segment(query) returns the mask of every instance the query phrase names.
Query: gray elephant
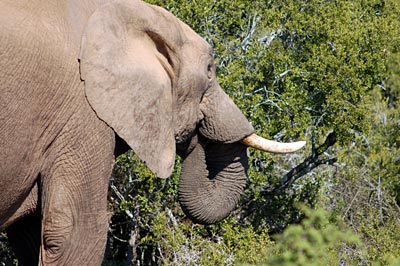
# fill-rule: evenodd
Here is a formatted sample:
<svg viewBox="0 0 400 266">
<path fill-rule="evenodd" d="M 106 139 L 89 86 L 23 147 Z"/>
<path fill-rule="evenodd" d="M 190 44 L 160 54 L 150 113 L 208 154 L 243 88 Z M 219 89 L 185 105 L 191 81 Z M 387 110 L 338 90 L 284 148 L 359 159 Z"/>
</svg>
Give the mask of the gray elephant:
<svg viewBox="0 0 400 266">
<path fill-rule="evenodd" d="M 172 172 L 176 152 L 183 158 L 178 197 L 183 210 L 196 223 L 209 224 L 225 218 L 237 203 L 246 183 L 247 154 L 246 145 L 273 152 L 293 152 L 302 147 L 304 142 L 286 144 L 268 141 L 253 134 L 252 126 L 218 85 L 210 46 L 186 25 L 162 8 L 133 0 L 89 0 L 41 1 L 27 0 L 15 1 L 1 0 L 0 5 L 0 192 L 0 229 L 6 229 L 15 252 L 24 265 L 100 265 L 105 247 L 108 224 L 107 201 L 108 182 L 115 157 L 128 146 L 161 178 L 167 178 Z"/>
</svg>

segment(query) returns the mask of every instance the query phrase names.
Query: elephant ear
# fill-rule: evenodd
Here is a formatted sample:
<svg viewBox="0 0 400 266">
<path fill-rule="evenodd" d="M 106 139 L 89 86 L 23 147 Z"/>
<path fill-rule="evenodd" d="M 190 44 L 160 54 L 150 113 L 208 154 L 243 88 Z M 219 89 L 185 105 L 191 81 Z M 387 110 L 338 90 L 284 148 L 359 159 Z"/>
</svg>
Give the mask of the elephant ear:
<svg viewBox="0 0 400 266">
<path fill-rule="evenodd" d="M 124 140 L 155 174 L 162 178 L 166 178 L 172 173 L 175 157 L 175 147 L 173 109 L 173 86 L 175 74 L 170 56 L 177 35 L 170 30 L 178 27 L 176 20 L 165 11 L 139 1 L 114 1 L 101 7 L 90 17 L 81 41 L 80 64 L 81 78 L 85 83 L 85 93 L 89 103 L 100 119 L 109 125 Z"/>
</svg>

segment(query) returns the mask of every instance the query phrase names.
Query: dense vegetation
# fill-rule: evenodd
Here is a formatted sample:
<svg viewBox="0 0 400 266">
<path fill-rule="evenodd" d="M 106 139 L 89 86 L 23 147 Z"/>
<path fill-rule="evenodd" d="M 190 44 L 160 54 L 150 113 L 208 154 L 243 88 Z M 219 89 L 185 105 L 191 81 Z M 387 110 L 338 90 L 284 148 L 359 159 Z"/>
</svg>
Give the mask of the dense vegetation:
<svg viewBox="0 0 400 266">
<path fill-rule="evenodd" d="M 184 216 L 177 202 L 177 185 L 180 168 L 178 158 L 173 176 L 166 180 L 158 179 L 130 152 L 118 158 L 110 188 L 110 209 L 113 215 L 104 265 L 163 265 L 400 265 L 400 79 L 400 3 L 396 0 L 321 0 L 261 1 L 151 0 L 150 2 L 164 7 L 188 24 L 214 47 L 219 82 L 252 123 L 257 132 L 264 136 L 281 141 L 308 140 L 308 147 L 301 152 L 289 155 L 273 155 L 251 150 L 248 187 L 239 208 L 226 220 L 211 226 L 197 226 Z M 0 265 L 11 265 L 12 257 L 6 245 L 6 235 L 0 235 Z"/>
</svg>

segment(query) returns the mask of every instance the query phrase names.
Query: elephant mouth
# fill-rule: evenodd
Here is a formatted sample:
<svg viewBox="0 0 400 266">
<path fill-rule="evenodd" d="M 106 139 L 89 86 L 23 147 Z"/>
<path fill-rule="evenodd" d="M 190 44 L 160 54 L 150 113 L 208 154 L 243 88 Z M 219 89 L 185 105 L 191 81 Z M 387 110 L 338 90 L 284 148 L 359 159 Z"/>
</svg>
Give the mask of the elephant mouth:
<svg viewBox="0 0 400 266">
<path fill-rule="evenodd" d="M 185 157 L 192 152 L 198 141 L 198 130 L 196 129 L 183 138 L 176 139 L 176 152 L 179 156 L 183 158 Z"/>
</svg>

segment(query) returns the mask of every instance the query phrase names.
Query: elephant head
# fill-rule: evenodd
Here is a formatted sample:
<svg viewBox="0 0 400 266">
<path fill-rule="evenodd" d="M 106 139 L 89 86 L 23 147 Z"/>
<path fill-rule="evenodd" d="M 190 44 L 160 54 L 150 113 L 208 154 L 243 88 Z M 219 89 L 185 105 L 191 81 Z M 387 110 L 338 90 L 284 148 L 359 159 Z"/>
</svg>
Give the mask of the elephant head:
<svg viewBox="0 0 400 266">
<path fill-rule="evenodd" d="M 252 126 L 220 87 L 216 79 L 215 67 L 210 46 L 190 28 L 164 9 L 138 1 L 117 0 L 98 9 L 91 17 L 87 25 L 81 44 L 80 65 L 81 77 L 85 82 L 85 93 L 89 103 L 100 119 L 109 125 L 159 177 L 166 178 L 172 173 L 176 152 L 183 158 L 179 189 L 180 204 L 187 215 L 196 222 L 204 224 L 212 223 L 225 218 L 236 205 L 244 189 L 246 182 L 247 156 L 246 145 L 274 152 L 290 152 L 299 149 L 304 143 L 285 144 L 271 143 L 254 135 Z"/>
</svg>

